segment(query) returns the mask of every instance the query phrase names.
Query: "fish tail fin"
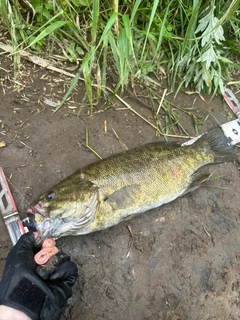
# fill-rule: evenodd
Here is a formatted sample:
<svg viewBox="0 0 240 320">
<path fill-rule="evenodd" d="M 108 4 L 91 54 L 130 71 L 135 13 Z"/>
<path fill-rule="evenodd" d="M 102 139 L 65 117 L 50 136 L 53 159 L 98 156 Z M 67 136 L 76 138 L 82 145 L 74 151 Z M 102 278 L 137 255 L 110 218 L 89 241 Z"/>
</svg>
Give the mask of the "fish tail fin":
<svg viewBox="0 0 240 320">
<path fill-rule="evenodd" d="M 232 145 L 231 144 L 229 140 L 224 134 L 223 130 L 219 127 L 216 127 L 212 128 L 205 134 L 198 140 L 200 140 L 203 138 L 205 142 L 208 146 L 210 148 L 210 152 L 213 154 L 215 163 L 226 162 L 232 161 L 237 159 L 236 148 Z"/>
</svg>

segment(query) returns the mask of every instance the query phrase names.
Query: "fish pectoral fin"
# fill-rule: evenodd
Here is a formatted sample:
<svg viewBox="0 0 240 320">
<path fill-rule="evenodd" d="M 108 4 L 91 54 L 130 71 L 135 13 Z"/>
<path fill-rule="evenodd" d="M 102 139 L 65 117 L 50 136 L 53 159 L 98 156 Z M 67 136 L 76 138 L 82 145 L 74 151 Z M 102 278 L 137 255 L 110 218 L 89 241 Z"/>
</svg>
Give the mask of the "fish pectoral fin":
<svg viewBox="0 0 240 320">
<path fill-rule="evenodd" d="M 206 181 L 210 178 L 211 174 L 207 173 L 198 173 L 193 175 L 193 179 L 191 183 L 188 188 L 183 194 L 184 195 L 189 192 L 191 192 L 198 188 Z"/>
<path fill-rule="evenodd" d="M 141 186 L 136 184 L 131 185 L 127 186 L 126 186 L 116 191 L 105 200 L 106 203 L 110 205 L 113 209 L 117 210 L 118 209 L 123 209 L 132 205 L 138 198 L 138 196 L 141 190 Z"/>
</svg>

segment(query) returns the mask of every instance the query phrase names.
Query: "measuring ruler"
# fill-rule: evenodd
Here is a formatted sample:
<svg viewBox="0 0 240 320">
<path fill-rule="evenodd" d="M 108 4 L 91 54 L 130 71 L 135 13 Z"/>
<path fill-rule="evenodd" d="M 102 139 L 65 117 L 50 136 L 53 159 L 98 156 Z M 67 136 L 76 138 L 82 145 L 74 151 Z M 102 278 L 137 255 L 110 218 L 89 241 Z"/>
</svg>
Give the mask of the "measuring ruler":
<svg viewBox="0 0 240 320">
<path fill-rule="evenodd" d="M 14 245 L 17 241 L 21 235 L 28 231 L 28 230 L 25 226 L 24 228 L 22 221 L 19 216 L 15 203 L 10 190 L 5 176 L 2 168 L 0 166 L 0 209 L 11 240 L 13 244 Z"/>
<path fill-rule="evenodd" d="M 240 119 L 240 103 L 239 101 L 230 89 L 226 88 L 225 88 L 224 92 L 224 96 L 223 96 L 225 101 L 226 101 L 228 105 L 237 117 Z"/>
<path fill-rule="evenodd" d="M 225 87 L 224 94 L 224 99 L 238 119 L 221 125 L 222 128 L 226 137 L 228 137 L 229 141 L 232 145 L 234 145 L 240 142 L 239 140 L 240 138 L 240 102 L 230 89 L 226 88 Z"/>
</svg>

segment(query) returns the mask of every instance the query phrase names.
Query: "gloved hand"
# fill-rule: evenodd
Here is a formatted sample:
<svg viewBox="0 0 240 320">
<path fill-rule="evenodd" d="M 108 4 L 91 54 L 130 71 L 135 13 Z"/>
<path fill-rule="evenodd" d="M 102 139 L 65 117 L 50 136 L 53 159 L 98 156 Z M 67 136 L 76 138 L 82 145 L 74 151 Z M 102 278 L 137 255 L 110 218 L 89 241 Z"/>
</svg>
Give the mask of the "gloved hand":
<svg viewBox="0 0 240 320">
<path fill-rule="evenodd" d="M 47 267 L 43 266 L 37 266 L 34 260 L 34 247 L 35 239 L 33 233 L 29 232 L 21 236 L 16 245 L 11 250 L 8 255 L 0 286 L 0 305 L 8 306 L 23 312 L 29 317 L 34 320 L 58 320 L 65 308 L 68 299 L 72 294 L 72 288 L 78 276 L 77 265 L 64 253 L 58 252 L 56 256 L 51 259 Z"/>
</svg>

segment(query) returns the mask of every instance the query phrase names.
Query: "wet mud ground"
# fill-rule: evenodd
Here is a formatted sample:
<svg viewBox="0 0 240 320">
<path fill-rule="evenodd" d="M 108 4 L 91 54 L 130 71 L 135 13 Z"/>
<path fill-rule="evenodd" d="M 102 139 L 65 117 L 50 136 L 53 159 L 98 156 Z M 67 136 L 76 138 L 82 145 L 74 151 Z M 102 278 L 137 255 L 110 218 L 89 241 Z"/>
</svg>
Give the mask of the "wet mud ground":
<svg viewBox="0 0 240 320">
<path fill-rule="evenodd" d="M 240 318 L 240 250 L 239 185 L 240 177 L 239 162 L 207 166 L 203 169 L 222 178 L 208 182 L 207 185 L 168 204 L 104 231 L 83 236 L 67 237 L 57 240 L 58 247 L 69 254 L 78 265 L 80 275 L 65 313 L 61 319 L 102 320 L 224 320 L 236 320 Z M 58 74 L 24 62 L 19 83 L 14 86 L 12 61 L 4 55 L 0 55 L 0 118 L 1 122 L 0 138 L 7 145 L 0 148 L 0 164 L 9 180 L 9 185 L 21 217 L 25 216 L 24 211 L 30 202 L 42 192 L 81 167 L 97 160 L 97 156 L 86 147 L 86 129 L 88 129 L 90 147 L 103 157 L 150 142 L 164 139 L 155 135 L 157 131 L 115 99 L 105 111 L 103 101 L 96 106 L 92 115 L 88 115 L 88 109 L 81 103 L 84 92 L 84 85 L 80 84 L 68 104 L 56 114 L 52 114 L 53 108 L 43 102 L 47 99 L 57 101 L 61 99 L 64 88 L 71 81 Z M 199 128 L 200 134 L 218 123 L 227 122 L 228 110 L 220 98 L 216 98 L 206 104 L 197 94 L 189 95 L 182 93 L 174 100 L 177 105 L 185 107 L 194 105 L 198 113 L 204 117 L 210 111 L 213 115 Z M 2 274 L 6 256 L 11 247 L 11 242 L 2 219 L 0 217 L 0 274 Z M 135 110 L 154 123 L 152 111 L 135 100 L 123 94 L 126 100 Z M 182 118 L 183 124 L 194 135 L 193 125 L 190 120 Z M 80 105 L 84 106 L 77 117 Z"/>
</svg>

